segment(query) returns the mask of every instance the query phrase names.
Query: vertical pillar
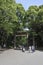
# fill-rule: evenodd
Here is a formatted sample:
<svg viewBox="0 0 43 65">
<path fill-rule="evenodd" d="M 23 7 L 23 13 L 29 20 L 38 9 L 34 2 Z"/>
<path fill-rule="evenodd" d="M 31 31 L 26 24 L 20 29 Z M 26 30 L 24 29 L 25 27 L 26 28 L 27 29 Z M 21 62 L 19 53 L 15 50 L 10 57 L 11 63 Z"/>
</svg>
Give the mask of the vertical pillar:
<svg viewBox="0 0 43 65">
<path fill-rule="evenodd" d="M 15 34 L 14 41 L 14 48 L 16 48 L 16 36 Z"/>
<path fill-rule="evenodd" d="M 35 42 L 34 35 L 33 36 L 33 46 L 35 46 Z"/>
<path fill-rule="evenodd" d="M 27 35 L 27 50 L 28 48 L 28 33 Z"/>
</svg>

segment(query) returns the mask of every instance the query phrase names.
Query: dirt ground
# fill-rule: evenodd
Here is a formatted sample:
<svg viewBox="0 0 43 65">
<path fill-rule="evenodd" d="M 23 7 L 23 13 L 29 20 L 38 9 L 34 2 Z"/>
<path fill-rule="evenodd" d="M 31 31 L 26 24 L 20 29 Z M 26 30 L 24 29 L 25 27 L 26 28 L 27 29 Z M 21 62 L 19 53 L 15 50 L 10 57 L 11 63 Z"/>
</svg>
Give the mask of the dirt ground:
<svg viewBox="0 0 43 65">
<path fill-rule="evenodd" d="M 43 65 L 43 51 L 36 51 L 33 53 L 29 53 L 29 51 L 21 52 L 23 51 L 19 50 L 9 49 L 11 50 L 7 50 L 2 52 L 0 50 L 0 65 Z"/>
</svg>

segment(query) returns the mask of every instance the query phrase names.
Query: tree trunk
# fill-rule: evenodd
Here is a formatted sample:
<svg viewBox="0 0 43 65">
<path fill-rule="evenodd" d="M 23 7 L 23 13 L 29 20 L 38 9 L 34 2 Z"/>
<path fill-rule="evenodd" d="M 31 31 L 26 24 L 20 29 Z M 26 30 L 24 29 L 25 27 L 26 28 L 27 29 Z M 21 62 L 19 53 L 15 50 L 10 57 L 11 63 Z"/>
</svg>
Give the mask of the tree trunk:
<svg viewBox="0 0 43 65">
<path fill-rule="evenodd" d="M 35 48 L 35 43 L 34 34 L 33 37 L 33 45 Z"/>
<path fill-rule="evenodd" d="M 14 41 L 14 49 L 16 46 L 16 36 L 15 34 Z"/>
</svg>

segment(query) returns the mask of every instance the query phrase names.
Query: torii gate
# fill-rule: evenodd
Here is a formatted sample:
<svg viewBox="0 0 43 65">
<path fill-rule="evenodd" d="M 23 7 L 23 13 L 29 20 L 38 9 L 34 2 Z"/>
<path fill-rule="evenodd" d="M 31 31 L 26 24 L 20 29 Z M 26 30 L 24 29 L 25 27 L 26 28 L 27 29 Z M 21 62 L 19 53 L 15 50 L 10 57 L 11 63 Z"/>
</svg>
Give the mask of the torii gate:
<svg viewBox="0 0 43 65">
<path fill-rule="evenodd" d="M 15 35 L 15 39 L 14 48 L 16 47 L 16 37 L 20 37 L 18 36 L 25 37 L 26 35 L 27 39 L 28 39 L 28 32 L 26 31 L 17 31 Z M 28 40 L 27 41 L 28 44 Z"/>
</svg>

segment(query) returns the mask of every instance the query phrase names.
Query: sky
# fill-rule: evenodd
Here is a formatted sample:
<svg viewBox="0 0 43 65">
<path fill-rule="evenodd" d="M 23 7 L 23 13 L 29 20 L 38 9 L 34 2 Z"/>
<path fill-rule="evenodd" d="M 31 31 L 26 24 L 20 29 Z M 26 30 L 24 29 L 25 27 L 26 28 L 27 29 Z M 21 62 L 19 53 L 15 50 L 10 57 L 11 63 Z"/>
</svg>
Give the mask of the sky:
<svg viewBox="0 0 43 65">
<path fill-rule="evenodd" d="M 16 3 L 21 3 L 26 11 L 29 7 L 29 6 L 34 5 L 38 5 L 36 6 L 43 5 L 43 0 L 16 0 Z"/>
</svg>

